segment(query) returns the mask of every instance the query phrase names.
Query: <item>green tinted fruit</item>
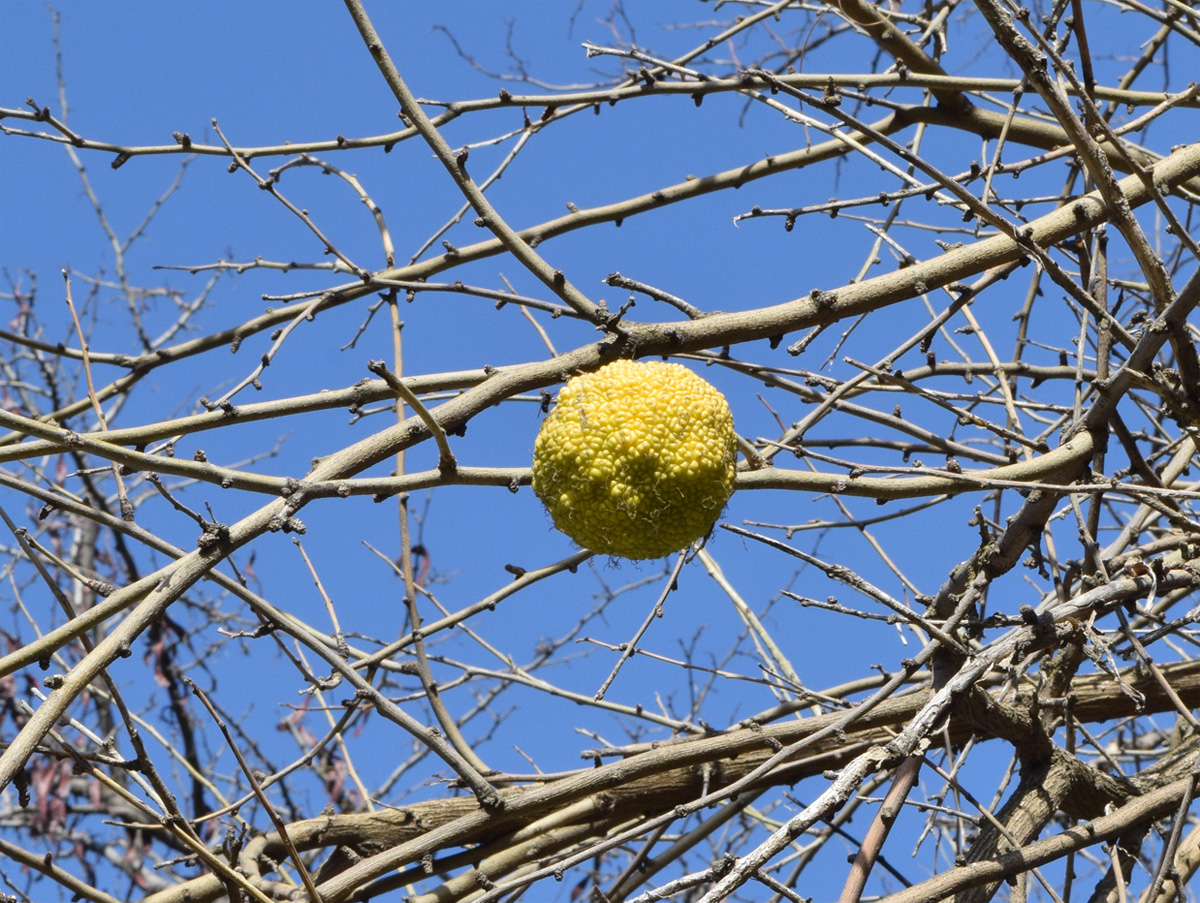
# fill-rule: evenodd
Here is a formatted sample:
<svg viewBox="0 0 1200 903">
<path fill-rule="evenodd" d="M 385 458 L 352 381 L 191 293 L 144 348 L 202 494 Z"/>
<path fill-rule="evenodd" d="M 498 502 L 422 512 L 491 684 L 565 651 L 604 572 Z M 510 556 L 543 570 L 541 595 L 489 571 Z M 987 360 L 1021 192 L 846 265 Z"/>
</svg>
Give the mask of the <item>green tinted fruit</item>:
<svg viewBox="0 0 1200 903">
<path fill-rule="evenodd" d="M 736 447 L 731 413 L 722 393 L 680 364 L 619 360 L 568 380 L 537 436 L 533 464 L 533 488 L 552 516 L 555 526 L 582 546 L 594 552 L 635 559 L 661 558 L 692 543 L 709 532 L 732 493 L 735 475 Z"/>
</svg>

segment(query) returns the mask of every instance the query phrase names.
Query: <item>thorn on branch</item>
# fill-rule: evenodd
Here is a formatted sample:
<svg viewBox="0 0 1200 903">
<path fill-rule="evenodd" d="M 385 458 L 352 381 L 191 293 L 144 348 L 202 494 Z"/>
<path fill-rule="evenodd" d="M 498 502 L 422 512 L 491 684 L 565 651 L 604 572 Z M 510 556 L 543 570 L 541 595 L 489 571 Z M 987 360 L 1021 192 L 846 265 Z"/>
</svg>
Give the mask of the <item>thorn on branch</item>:
<svg viewBox="0 0 1200 903">
<path fill-rule="evenodd" d="M 381 378 L 403 403 L 412 408 L 430 431 L 439 449 L 439 469 L 443 476 L 451 476 L 456 472 L 457 466 L 456 460 L 449 446 L 445 430 L 412 391 L 397 375 L 391 372 L 383 361 L 373 360 L 368 362 L 368 370 Z"/>
</svg>

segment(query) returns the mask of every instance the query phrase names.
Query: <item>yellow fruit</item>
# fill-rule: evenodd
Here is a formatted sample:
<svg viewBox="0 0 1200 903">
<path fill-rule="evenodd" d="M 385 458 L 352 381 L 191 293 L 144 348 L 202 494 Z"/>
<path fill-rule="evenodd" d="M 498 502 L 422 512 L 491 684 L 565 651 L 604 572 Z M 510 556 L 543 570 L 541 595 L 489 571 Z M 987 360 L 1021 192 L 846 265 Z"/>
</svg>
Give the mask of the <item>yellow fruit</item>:
<svg viewBox="0 0 1200 903">
<path fill-rule="evenodd" d="M 533 489 L 550 513 L 557 528 L 584 547 L 598 553 L 637 559 L 660 558 L 685 547 L 709 532 L 734 489 L 736 451 L 732 417 L 724 396 L 707 382 L 679 364 L 617 360 L 591 373 L 570 378 L 536 438 L 533 466 Z"/>
</svg>

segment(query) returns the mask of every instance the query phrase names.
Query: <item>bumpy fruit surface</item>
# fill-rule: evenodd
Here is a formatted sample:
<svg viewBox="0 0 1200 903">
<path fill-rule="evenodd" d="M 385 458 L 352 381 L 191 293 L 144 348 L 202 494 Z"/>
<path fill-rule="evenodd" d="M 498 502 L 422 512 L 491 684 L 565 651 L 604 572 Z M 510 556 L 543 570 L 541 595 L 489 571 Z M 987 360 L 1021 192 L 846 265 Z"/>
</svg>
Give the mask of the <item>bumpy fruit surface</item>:
<svg viewBox="0 0 1200 903">
<path fill-rule="evenodd" d="M 619 360 L 567 381 L 536 439 L 533 466 L 533 488 L 552 516 L 555 526 L 582 546 L 595 552 L 634 559 L 659 558 L 681 549 L 708 533 L 728 500 L 734 486 L 736 449 L 732 418 L 725 397 L 710 384 L 679 364 Z"/>
</svg>

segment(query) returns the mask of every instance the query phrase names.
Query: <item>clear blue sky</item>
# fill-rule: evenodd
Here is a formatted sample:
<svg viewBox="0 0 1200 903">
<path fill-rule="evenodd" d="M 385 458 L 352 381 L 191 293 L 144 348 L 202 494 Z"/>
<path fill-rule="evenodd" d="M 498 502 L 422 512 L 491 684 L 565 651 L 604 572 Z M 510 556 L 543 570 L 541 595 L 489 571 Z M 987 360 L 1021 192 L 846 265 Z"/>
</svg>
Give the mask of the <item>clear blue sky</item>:
<svg viewBox="0 0 1200 903">
<path fill-rule="evenodd" d="M 71 128 L 91 139 L 138 145 L 171 143 L 173 131 L 214 142 L 213 117 L 234 145 L 256 145 L 381 134 L 398 128 L 397 107 L 340 3 L 120 3 L 62 2 L 62 59 Z M 778 220 L 730 221 L 754 206 L 787 207 L 893 189 L 897 182 L 873 167 L 847 163 L 783 176 L 667 211 L 554 239 L 538 249 L 588 295 L 617 307 L 628 296 L 599 282 L 613 270 L 658 286 L 707 310 L 750 310 L 855 279 L 874 236 L 851 217 L 801 219 L 789 234 Z M 511 224 L 525 227 L 578 207 L 609 203 L 801 146 L 814 135 L 730 94 L 692 104 L 658 99 L 577 116 L 533 140 L 488 195 Z M 368 10 L 417 96 L 448 101 L 546 89 L 500 84 L 458 55 L 442 25 L 482 67 L 511 75 L 507 41 L 534 77 L 556 86 L 589 84 L 618 70 L 613 60 L 587 60 L 581 42 L 612 43 L 607 2 L 564 3 L 527 0 L 521 3 L 372 3 Z M 128 256 L 129 280 L 140 287 L 169 286 L 193 300 L 209 276 L 151 268 L 229 260 L 322 261 L 321 245 L 291 213 L 220 159 L 201 156 Z M 72 164 L 58 144 L 0 135 L 0 266 L 26 292 L 35 276 L 49 341 L 71 341 L 58 270 L 113 278 L 113 253 Z M 541 567 L 572 552 L 529 490 L 452 488 L 412 498 L 439 582 L 431 588 L 450 610 L 470 604 L 510 582 L 504 564 Z M 398 542 L 394 505 L 357 500 L 313 503 L 304 512 L 306 547 L 338 607 L 343 630 L 390 638 L 403 628 L 400 586 L 362 541 L 394 556 Z M 424 295 L 404 309 L 406 373 L 427 373 L 540 359 L 548 352 L 517 308 L 445 295 Z M 891 626 L 842 618 L 784 601 L 765 618 L 805 684 L 816 689 L 866 675 L 876 661 L 889 668 L 914 651 Z M 329 158 L 358 176 L 388 218 L 400 260 L 406 260 L 462 203 L 456 189 L 424 146 L 413 140 L 386 154 L 378 148 Z M 238 397 L 255 401 L 343 387 L 368 376 L 366 361 L 391 355 L 383 313 L 344 351 L 367 313 L 360 302 L 301 326 L 263 377 L 263 391 Z M 539 639 L 564 636 L 603 590 L 654 575 L 660 565 L 598 563 L 524 593 L 475 625 L 488 640 L 521 662 L 531 659 Z M 521 704 L 480 753 L 497 768 L 528 772 L 517 746 L 547 772 L 578 767 L 577 751 L 598 741 L 572 731 L 577 724 L 621 744 L 626 726 L 532 692 L 516 691 L 506 704 Z M 697 662 L 758 677 L 758 662 L 747 656 L 718 662 L 743 626 L 720 588 L 693 562 L 643 646 L 675 658 L 695 640 Z M 269 423 L 180 442 L 181 458 L 202 447 L 211 460 L 233 465 L 283 439 L 278 457 L 251 465 L 272 474 L 303 475 L 310 461 L 383 426 L 380 416 L 350 426 L 340 410 L 283 426 Z M 60 115 L 51 15 L 42 3 L 9 0 L 0 7 L 0 106 L 20 107 L 27 97 Z M 963 528 L 977 497 L 873 529 L 922 592 L 935 593 L 950 567 L 972 553 L 979 534 Z M 216 396 L 247 374 L 271 343 L 266 334 L 249 339 L 236 357 L 216 351 L 150 378 L 119 417 L 121 426 L 189 412 L 201 395 Z M 248 658 L 212 661 L 228 712 L 249 711 L 247 723 L 281 761 L 295 750 L 273 727 L 303 686 L 289 666 L 264 647 Z M 286 172 L 279 188 L 357 262 L 372 269 L 383 266 L 378 234 L 368 213 L 344 183 L 308 168 Z M 114 171 L 111 154 L 83 152 L 88 177 L 117 236 L 128 236 L 175 179 L 181 156 L 137 157 Z M 785 556 L 718 531 L 710 549 L 751 608 L 761 611 L 780 589 L 861 602 Z M 541 419 L 535 398 L 480 415 L 454 444 L 463 465 L 525 466 Z M 270 271 L 223 276 L 196 322 L 202 332 L 243 321 L 266 306 L 259 296 L 315 289 L 345 281 L 322 273 Z M 317 625 L 325 624 L 324 608 L 288 538 L 270 535 L 253 546 L 262 594 Z M 733 15 L 699 3 L 631 4 L 639 44 L 666 58 L 695 45 L 713 29 L 665 27 Z M 728 393 L 742 435 L 771 438 L 806 411 L 794 397 L 766 394 L 759 383 L 711 368 L 703 374 Z M 735 495 L 724 520 L 793 524 L 841 516 L 832 501 L 799 494 L 757 492 Z M 850 566 L 899 597 L 904 588 L 855 530 L 796 534 L 795 545 Z M 657 693 L 686 709 L 689 689 L 678 668 L 638 659 L 616 681 L 608 698 L 654 708 Z M 873 363 L 927 319 L 916 300 L 881 314 L 837 353 Z M 583 632 L 613 645 L 627 641 L 662 587 L 654 583 L 616 598 Z M 118 293 L 104 286 L 88 302 L 95 351 L 134 351 Z M 593 693 L 614 662 L 614 653 L 567 644 L 565 662 L 546 675 L 583 694 Z M 703 715 L 717 727 L 770 706 L 773 697 L 762 687 L 725 681 Z M 465 282 L 546 296 L 513 258 L 493 258 L 453 272 Z M 357 759 L 370 785 L 408 754 L 409 739 L 393 726 L 375 723 L 373 756 Z M 522 124 L 518 110 L 456 120 L 444 130 L 452 146 L 498 137 Z M 264 502 L 200 485 L 181 496 L 231 522 Z M 145 521 L 185 548 L 195 542 L 195 526 L 154 500 L 146 505 Z M 744 355 L 782 367 L 818 369 L 839 338 L 839 328 L 800 360 L 757 346 Z M 993 339 L 1003 340 L 1027 284 L 1018 278 L 994 294 Z M 559 352 L 597 339 L 592 329 L 540 316 Z M 818 49 L 803 64 L 807 71 L 862 71 L 871 61 L 838 59 Z M 501 666 L 461 637 L 436 651 L 488 667 Z M 472 172 L 488 173 L 513 144 L 474 149 Z M 934 233 L 898 231 L 918 258 L 935 253 Z M 766 47 L 730 45 L 715 49 L 712 57 L 748 63 Z M 151 334 L 171 323 L 175 309 L 160 300 L 145 311 Z M 1118 58 L 1145 36 L 1098 30 Z M 463 245 L 481 236 L 469 216 L 447 236 Z M 950 71 L 986 69 L 987 58 L 950 56 Z M 423 447 L 410 455 L 411 470 L 433 465 L 436 449 Z M 953 418 L 931 409 L 922 422 L 948 434 Z M 673 317 L 641 298 L 632 317 Z M 456 713 L 474 704 L 469 692 L 446 694 Z M 930 152 L 952 160 L 978 138 Z M 846 500 L 860 517 L 881 512 L 868 500 Z M 140 655 L 119 669 L 119 678 L 137 682 Z M 896 267 L 888 251 L 872 274 Z M 480 718 L 467 733 L 480 736 L 490 725 Z M 838 362 L 827 371 L 841 378 L 853 372 Z M 260 174 L 284 160 L 256 160 Z M 1185 137 L 1163 134 L 1161 150 Z"/>
<path fill-rule="evenodd" d="M 231 142 L 252 145 L 383 133 L 397 128 L 396 106 L 340 4 L 91 6 L 61 5 L 63 61 L 71 128 L 91 138 L 135 145 L 169 143 L 175 130 L 214 143 L 213 117 Z M 786 235 L 775 220 L 732 226 L 731 218 L 755 205 L 777 206 L 823 199 L 839 190 L 829 169 L 699 200 L 683 222 L 655 215 L 554 240 L 541 250 L 585 291 L 616 306 L 627 296 L 599 283 L 614 270 L 668 289 L 705 309 L 731 310 L 773 304 L 846 279 L 838 235 L 854 236 L 857 252 L 870 237 L 859 225 L 813 218 Z M 734 97 L 712 97 L 701 109 L 665 101 L 578 117 L 532 142 L 490 195 L 513 225 L 527 225 L 562 214 L 568 201 L 583 207 L 611 202 L 788 149 L 804 137 Z M 502 86 L 458 57 L 440 24 L 485 68 L 509 73 L 506 23 L 512 20 L 512 46 L 528 63 L 531 76 L 559 85 L 586 84 L 616 71 L 612 60 L 586 60 L 581 42 L 611 43 L 604 4 L 587 4 L 572 25 L 562 4 L 531 3 L 514 10 L 495 4 L 373 6 L 376 24 L 417 96 L 443 100 L 492 96 Z M 150 267 L 232 260 L 321 261 L 320 245 L 297 219 L 224 162 L 201 156 L 128 257 L 132 282 L 198 292 L 207 275 L 152 271 Z M 40 274 L 39 304 L 53 323 L 61 310 L 59 268 L 111 276 L 112 253 L 66 153 L 50 143 L 8 137 L 2 142 L 4 195 L 21 214 L 4 227 L 2 261 L 15 276 L 25 269 Z M 530 492 L 449 489 L 431 506 L 425 539 L 437 569 L 454 576 L 444 589 L 452 608 L 504 584 L 503 564 L 537 565 L 569 553 L 570 541 L 555 532 Z M 405 309 L 406 370 L 416 374 L 544 357 L 546 348 L 514 308 L 438 295 Z M 400 259 L 406 259 L 460 204 L 458 193 L 427 150 L 412 141 L 387 156 L 377 149 L 330 158 L 358 175 L 388 217 Z M 391 355 L 380 316 L 354 349 L 339 353 L 365 317 L 357 306 L 324 316 L 317 328 L 299 330 L 264 377 L 263 398 L 348 385 L 366 375 L 366 360 Z M 39 3 L 6 5 L 7 31 L 22 37 L 0 63 L 5 105 L 19 106 L 27 96 L 58 111 L 52 17 Z M 362 265 L 381 266 L 378 232 L 346 185 L 307 169 L 286 173 L 280 189 Z M 128 235 L 177 175 L 180 157 L 139 157 L 113 171 L 110 154 L 84 153 L 87 172 L 117 235 Z M 247 343 L 236 358 L 211 353 L 138 392 L 138 421 L 179 411 L 245 375 L 270 342 L 264 334 Z M 374 570 L 361 538 L 395 535 L 394 511 L 362 501 L 309 507 L 310 545 Z M 456 446 L 464 464 L 526 465 L 540 417 L 533 403 L 477 418 Z M 258 296 L 331 285 L 320 273 L 250 272 L 220 281 L 199 323 L 231 325 L 265 306 Z M 694 564 L 668 634 L 687 638 L 700 623 L 738 630 L 727 605 Z M 638 39 L 665 57 L 698 44 L 697 31 L 658 27 L 695 18 L 694 4 L 662 3 L 638 20 Z M 345 414 L 333 412 L 286 438 L 279 458 L 259 465 L 271 473 L 294 473 L 331 448 L 326 427 L 344 432 Z M 726 518 L 796 523 L 818 516 L 809 499 L 758 493 L 732 504 Z M 775 435 L 778 430 L 754 387 L 714 371 L 704 374 L 730 393 L 739 430 L 746 436 Z M 599 582 L 586 578 L 548 591 L 537 616 L 546 636 L 571 621 Z M 225 439 L 207 435 L 194 443 L 232 463 L 275 441 L 280 430 L 269 423 Z M 496 289 L 505 276 L 520 291 L 545 294 L 512 258 L 486 260 L 454 276 Z M 343 604 L 398 588 L 379 572 L 364 587 L 363 570 L 341 574 L 331 559 L 324 577 Z M 520 112 L 507 111 L 445 129 L 452 145 L 485 139 L 520 125 Z M 118 312 L 101 309 L 94 350 L 133 350 Z M 277 539 L 271 556 L 260 552 L 255 568 L 264 579 L 295 573 L 296 557 Z M 859 668 L 836 655 L 809 665 L 814 685 L 836 682 Z M 594 340 L 591 328 L 546 321 L 559 351 Z M 759 586 L 752 569 L 744 592 L 759 605 L 786 581 L 790 563 Z M 243 514 L 259 501 L 218 495 L 211 500 L 225 519 Z M 472 168 L 485 173 L 512 145 L 474 150 Z M 166 514 L 163 528 L 187 546 L 193 526 Z M 653 569 L 627 565 L 602 577 L 618 584 Z M 305 588 L 293 604 L 319 618 L 319 599 Z M 604 631 L 606 641 L 621 642 L 629 626 L 623 616 Z M 479 237 L 468 218 L 449 238 L 463 244 Z M 738 540 L 717 536 L 714 553 L 741 554 Z M 674 315 L 643 300 L 635 311 L 644 318 Z M 432 449 L 411 454 L 410 468 L 430 466 Z M 164 306 L 147 316 L 164 327 L 173 313 Z M 625 612 L 638 621 L 644 603 L 629 602 Z M 282 160 L 260 160 L 260 172 Z"/>
</svg>

